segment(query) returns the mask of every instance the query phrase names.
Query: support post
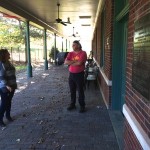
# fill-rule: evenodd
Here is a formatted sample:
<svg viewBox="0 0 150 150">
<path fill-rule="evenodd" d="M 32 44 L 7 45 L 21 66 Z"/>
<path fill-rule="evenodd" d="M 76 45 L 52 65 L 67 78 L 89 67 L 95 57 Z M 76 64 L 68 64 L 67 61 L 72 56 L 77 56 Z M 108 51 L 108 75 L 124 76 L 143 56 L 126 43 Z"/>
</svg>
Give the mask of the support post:
<svg viewBox="0 0 150 150">
<path fill-rule="evenodd" d="M 30 36 L 29 25 L 29 21 L 27 21 L 26 24 L 26 35 L 27 41 L 26 39 L 27 44 L 26 42 L 27 46 L 27 77 L 32 77 L 32 72 L 31 59 L 30 46 Z"/>
<path fill-rule="evenodd" d="M 63 36 L 62 38 L 62 53 L 63 51 Z"/>
<path fill-rule="evenodd" d="M 56 33 L 54 33 L 54 64 L 56 64 Z"/>
<path fill-rule="evenodd" d="M 69 51 L 70 49 L 70 40 L 69 42 Z"/>
<path fill-rule="evenodd" d="M 45 61 L 44 62 L 44 66 L 45 70 L 48 70 L 48 66 L 47 55 L 47 32 L 45 28 L 44 31 L 44 57 Z"/>
<path fill-rule="evenodd" d="M 66 40 L 66 53 L 67 51 L 67 38 Z"/>
</svg>

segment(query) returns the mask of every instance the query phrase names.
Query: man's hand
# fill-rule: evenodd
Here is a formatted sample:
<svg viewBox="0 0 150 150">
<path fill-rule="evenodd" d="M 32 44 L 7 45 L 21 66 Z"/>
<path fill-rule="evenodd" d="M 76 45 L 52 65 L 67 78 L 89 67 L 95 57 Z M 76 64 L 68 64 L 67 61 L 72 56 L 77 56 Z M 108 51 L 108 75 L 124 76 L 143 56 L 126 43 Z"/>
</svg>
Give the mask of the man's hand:
<svg viewBox="0 0 150 150">
<path fill-rule="evenodd" d="M 83 62 L 76 60 L 66 60 L 64 63 L 65 65 L 78 66 L 83 64 Z"/>
<path fill-rule="evenodd" d="M 71 65 L 77 61 L 75 60 L 65 60 L 64 64 L 67 65 Z"/>
<path fill-rule="evenodd" d="M 83 62 L 75 60 L 74 63 L 70 64 L 73 66 L 78 66 L 83 64 Z"/>
</svg>

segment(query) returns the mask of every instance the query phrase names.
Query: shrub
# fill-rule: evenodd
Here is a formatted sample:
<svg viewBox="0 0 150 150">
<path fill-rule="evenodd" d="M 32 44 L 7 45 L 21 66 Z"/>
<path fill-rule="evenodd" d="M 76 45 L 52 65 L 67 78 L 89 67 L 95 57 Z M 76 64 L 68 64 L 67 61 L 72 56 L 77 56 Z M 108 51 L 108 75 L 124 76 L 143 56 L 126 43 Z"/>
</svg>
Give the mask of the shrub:
<svg viewBox="0 0 150 150">
<path fill-rule="evenodd" d="M 50 59 L 56 60 L 57 59 L 57 55 L 59 52 L 58 48 L 56 48 L 56 51 L 54 45 L 51 49 L 50 53 L 49 54 Z M 54 54 L 55 50 L 56 52 L 55 58 L 54 59 Z"/>
</svg>

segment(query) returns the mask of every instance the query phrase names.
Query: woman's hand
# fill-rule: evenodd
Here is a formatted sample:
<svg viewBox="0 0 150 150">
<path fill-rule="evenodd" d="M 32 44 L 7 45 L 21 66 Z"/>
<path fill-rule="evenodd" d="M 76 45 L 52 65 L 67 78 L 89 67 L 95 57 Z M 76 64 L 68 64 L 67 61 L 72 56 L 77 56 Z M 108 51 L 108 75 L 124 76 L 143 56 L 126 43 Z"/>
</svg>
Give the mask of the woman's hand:
<svg viewBox="0 0 150 150">
<path fill-rule="evenodd" d="M 10 93 L 11 91 L 12 93 L 12 88 L 10 86 L 6 86 L 6 87 Z"/>
</svg>

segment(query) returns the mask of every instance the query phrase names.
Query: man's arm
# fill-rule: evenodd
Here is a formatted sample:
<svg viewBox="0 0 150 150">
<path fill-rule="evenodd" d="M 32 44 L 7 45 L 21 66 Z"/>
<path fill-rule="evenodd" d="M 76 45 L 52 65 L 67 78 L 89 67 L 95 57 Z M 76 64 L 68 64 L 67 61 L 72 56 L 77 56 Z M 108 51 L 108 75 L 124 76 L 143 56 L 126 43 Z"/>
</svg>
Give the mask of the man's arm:
<svg viewBox="0 0 150 150">
<path fill-rule="evenodd" d="M 68 53 L 67 59 L 66 57 L 64 64 L 66 65 L 77 66 L 81 65 L 86 61 L 87 57 L 86 53 L 84 53 L 81 57 L 81 59 L 79 60 L 69 60 L 68 57 L 70 56 Z"/>
<path fill-rule="evenodd" d="M 75 60 L 65 60 L 64 64 L 66 65 L 70 65 L 75 66 L 82 65 L 83 62 Z"/>
<path fill-rule="evenodd" d="M 70 65 L 74 66 L 78 66 L 83 64 L 83 62 L 79 61 L 75 60 L 77 61 L 73 61 L 75 62 Z"/>
<path fill-rule="evenodd" d="M 64 63 L 66 65 L 71 65 L 76 62 L 74 61 L 76 60 L 68 60 L 66 59 Z"/>
<path fill-rule="evenodd" d="M 85 63 L 87 59 L 87 54 L 85 53 L 83 53 L 79 60 L 74 61 L 74 63 L 70 65 L 74 66 L 78 66 L 81 65 Z"/>
<path fill-rule="evenodd" d="M 65 65 L 70 65 L 74 63 L 74 60 L 71 60 L 71 53 L 68 53 L 68 54 L 64 62 Z"/>
</svg>

